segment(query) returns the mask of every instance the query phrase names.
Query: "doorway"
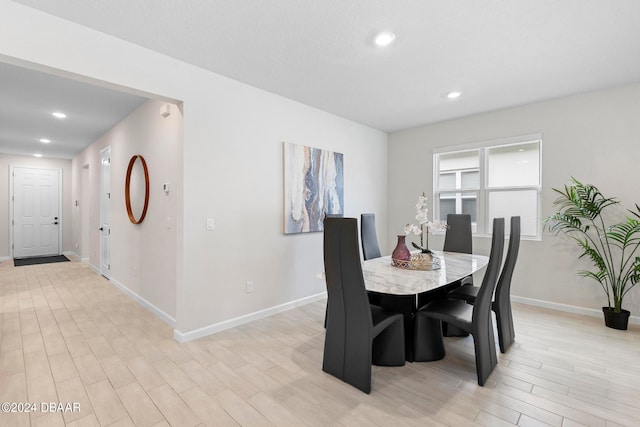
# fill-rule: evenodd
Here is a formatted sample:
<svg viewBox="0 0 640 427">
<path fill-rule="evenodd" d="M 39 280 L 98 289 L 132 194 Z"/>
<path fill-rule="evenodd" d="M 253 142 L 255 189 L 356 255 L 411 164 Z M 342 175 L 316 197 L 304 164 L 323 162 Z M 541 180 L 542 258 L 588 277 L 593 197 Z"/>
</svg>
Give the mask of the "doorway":
<svg viewBox="0 0 640 427">
<path fill-rule="evenodd" d="M 62 171 L 58 169 L 46 169 L 22 167 L 11 165 L 10 169 L 11 211 L 11 234 L 12 256 L 16 258 L 47 256 L 61 254 L 62 232 L 62 220 L 60 212 L 61 201 Z"/>
<path fill-rule="evenodd" d="M 82 238 L 81 243 L 81 251 L 80 256 L 83 261 L 89 261 L 90 257 L 89 247 L 90 237 L 90 216 L 89 203 L 91 190 L 90 183 L 90 173 L 89 164 L 85 164 L 82 169 L 82 178 L 81 182 L 82 188 L 80 201 L 78 201 L 81 213 L 81 234 Z"/>
<path fill-rule="evenodd" d="M 111 233 L 110 222 L 111 207 L 110 198 L 111 194 L 110 187 L 110 146 L 101 150 L 100 155 L 101 160 L 100 201 L 100 274 L 107 278 L 110 278 L 110 237 Z"/>
</svg>

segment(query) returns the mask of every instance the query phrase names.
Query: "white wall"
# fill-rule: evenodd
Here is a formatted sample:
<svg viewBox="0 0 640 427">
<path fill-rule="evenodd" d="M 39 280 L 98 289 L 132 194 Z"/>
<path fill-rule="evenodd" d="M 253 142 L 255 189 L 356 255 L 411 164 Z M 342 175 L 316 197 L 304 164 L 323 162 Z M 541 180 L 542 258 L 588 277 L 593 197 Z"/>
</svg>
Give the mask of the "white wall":
<svg viewBox="0 0 640 427">
<path fill-rule="evenodd" d="M 100 180 L 101 169 L 100 150 L 110 146 L 111 232 L 111 280 L 126 288 L 169 317 L 175 319 L 176 312 L 177 252 L 177 229 L 176 220 L 182 195 L 182 113 L 176 105 L 170 105 L 171 114 L 167 117 L 161 117 L 160 112 L 164 102 L 152 100 L 142 105 L 73 159 L 73 188 L 74 200 L 80 200 L 80 207 L 76 208 L 72 234 L 82 243 L 84 233 L 89 232 L 88 248 L 82 248 L 82 252 L 88 253 L 90 263 L 98 272 L 100 268 Z M 148 211 L 144 221 L 137 225 L 131 223 L 127 215 L 124 192 L 127 166 L 133 155 L 143 155 L 148 168 L 150 184 Z M 89 165 L 88 200 L 83 199 L 83 173 Z M 88 230 L 83 230 L 81 207 L 89 210 Z M 169 183 L 171 189 L 168 195 L 163 190 L 163 183 Z M 134 202 L 139 199 L 132 197 Z"/>
<path fill-rule="evenodd" d="M 62 159 L 53 159 L 39 158 L 28 156 L 19 156 L 3 154 L 0 153 L 0 260 L 6 259 L 10 259 L 11 255 L 10 242 L 10 229 L 9 220 L 10 216 L 9 187 L 10 179 L 9 175 L 10 165 L 34 168 L 55 169 L 62 169 L 62 212 L 62 248 L 63 252 L 76 252 L 72 244 L 72 221 L 71 198 L 71 161 Z"/>
<path fill-rule="evenodd" d="M 185 261 L 190 265 L 185 270 L 184 308 L 189 310 L 189 324 L 178 329 L 188 330 L 324 292 L 324 283 L 315 278 L 315 274 L 323 270 L 321 233 L 284 236 L 283 231 L 283 141 L 332 150 L 344 154 L 345 216 L 358 216 L 363 212 L 378 213 L 379 234 L 384 237 L 386 230 L 386 135 L 357 124 L 250 87 L 211 75 L 200 85 L 212 91 L 192 101 L 185 100 Z M 204 231 L 207 217 L 215 218 L 216 230 L 208 232 Z M 253 281 L 255 292 L 245 294 L 246 281 Z M 188 140 L 198 139 L 195 146 L 188 146 Z M 194 138 L 193 132 L 202 133 L 200 137 Z"/>
<path fill-rule="evenodd" d="M 364 212 L 375 212 L 378 217 L 378 235 L 383 239 L 386 234 L 387 139 L 386 134 L 251 87 L 103 34 L 14 3 L 3 2 L 0 13 L 0 53 L 6 60 L 39 64 L 184 102 L 183 181 L 183 203 L 177 217 L 176 306 L 177 330 L 183 333 L 324 292 L 324 283 L 314 277 L 323 269 L 321 233 L 287 236 L 283 235 L 283 211 L 282 142 L 286 141 L 345 153 L 345 214 L 354 216 Z M 216 224 L 215 231 L 205 231 L 206 217 L 214 217 Z M 245 294 L 245 283 L 248 279 L 255 282 L 253 294 Z"/>
<path fill-rule="evenodd" d="M 543 133 L 542 158 L 542 217 L 552 214 L 555 197 L 552 188 L 562 187 L 572 176 L 597 186 L 607 195 L 619 198 L 625 207 L 630 208 L 640 201 L 638 160 L 640 155 L 640 84 L 627 86 L 518 107 L 393 133 L 389 135 L 389 229 L 401 229 L 414 212 L 415 199 L 422 190 L 432 194 L 433 165 L 431 160 L 433 148 L 539 133 Z M 552 236 L 545 232 L 541 241 L 523 241 L 511 291 L 517 296 L 599 310 L 606 302 L 603 291 L 596 282 L 578 277 L 575 272 L 590 265 L 587 260 L 577 260 L 578 251 L 572 243 L 563 238 Z M 627 296 L 624 306 L 636 315 L 640 314 L 640 289 L 634 289 Z M 476 238 L 473 247 L 488 254 L 489 238 Z M 442 238 L 431 238 L 434 248 L 441 248 Z"/>
</svg>

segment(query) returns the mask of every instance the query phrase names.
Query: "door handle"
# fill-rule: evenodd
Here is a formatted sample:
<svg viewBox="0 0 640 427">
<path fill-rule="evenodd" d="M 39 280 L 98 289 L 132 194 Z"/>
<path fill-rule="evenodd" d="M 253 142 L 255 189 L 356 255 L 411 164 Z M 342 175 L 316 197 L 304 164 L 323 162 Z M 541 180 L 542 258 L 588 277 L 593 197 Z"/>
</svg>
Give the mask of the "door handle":
<svg viewBox="0 0 640 427">
<path fill-rule="evenodd" d="M 105 228 L 101 227 L 100 226 L 99 231 L 103 231 L 104 229 Z"/>
<path fill-rule="evenodd" d="M 58 221 L 56 221 L 51 224 L 58 225 Z"/>
</svg>

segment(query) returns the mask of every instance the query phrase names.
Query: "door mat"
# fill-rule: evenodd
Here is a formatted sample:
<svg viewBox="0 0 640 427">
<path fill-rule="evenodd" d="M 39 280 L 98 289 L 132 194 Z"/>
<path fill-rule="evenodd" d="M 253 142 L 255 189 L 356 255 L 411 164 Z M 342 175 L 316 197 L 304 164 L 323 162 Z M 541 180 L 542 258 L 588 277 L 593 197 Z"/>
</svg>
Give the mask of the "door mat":
<svg viewBox="0 0 640 427">
<path fill-rule="evenodd" d="M 21 266 L 50 263 L 65 262 L 70 261 L 66 256 L 62 255 L 56 256 L 36 257 L 28 258 L 14 259 L 14 266 Z"/>
</svg>

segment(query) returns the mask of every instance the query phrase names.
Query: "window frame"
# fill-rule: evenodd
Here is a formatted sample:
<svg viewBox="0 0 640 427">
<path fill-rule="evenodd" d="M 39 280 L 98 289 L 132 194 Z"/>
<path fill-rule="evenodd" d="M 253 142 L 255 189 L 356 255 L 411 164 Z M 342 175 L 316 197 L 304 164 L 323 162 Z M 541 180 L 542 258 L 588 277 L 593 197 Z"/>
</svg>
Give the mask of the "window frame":
<svg viewBox="0 0 640 427">
<path fill-rule="evenodd" d="M 491 237 L 491 222 L 489 216 L 489 200 L 490 194 L 495 192 L 528 191 L 536 191 L 536 235 L 522 235 L 522 239 L 540 241 L 542 230 L 541 224 L 542 202 L 542 161 L 543 139 L 542 133 L 537 133 L 513 137 L 479 142 L 461 145 L 441 147 L 433 149 L 432 155 L 433 165 L 433 178 L 432 207 L 435 221 L 441 220 L 445 222 L 446 218 L 440 218 L 440 194 L 460 193 L 460 199 L 463 193 L 476 193 L 477 197 L 476 201 L 477 207 L 476 217 L 477 221 L 473 225 L 472 231 L 474 236 Z M 538 143 L 538 185 L 488 186 L 489 150 L 494 148 L 520 145 L 529 143 Z M 479 189 L 445 189 L 439 190 L 440 160 L 440 155 L 458 153 L 468 151 L 478 151 Z M 445 173 L 456 173 L 458 177 L 465 169 L 461 169 L 457 171 L 445 171 Z"/>
</svg>

